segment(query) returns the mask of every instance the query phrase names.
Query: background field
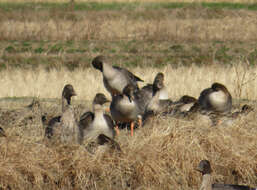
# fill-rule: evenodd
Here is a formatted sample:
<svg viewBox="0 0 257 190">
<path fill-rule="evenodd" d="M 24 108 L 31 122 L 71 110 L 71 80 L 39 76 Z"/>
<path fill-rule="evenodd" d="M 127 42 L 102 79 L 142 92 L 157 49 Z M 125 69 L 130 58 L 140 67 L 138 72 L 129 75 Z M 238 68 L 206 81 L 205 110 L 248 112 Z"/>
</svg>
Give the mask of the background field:
<svg viewBox="0 0 257 190">
<path fill-rule="evenodd" d="M 213 165 L 215 183 L 227 183 L 246 184 L 257 187 L 257 137 L 256 110 L 245 118 L 238 119 L 232 126 L 211 127 L 202 120 L 187 121 L 173 118 L 156 118 L 142 129 L 136 130 L 135 137 L 130 138 L 126 129 L 116 139 L 121 146 L 122 152 L 110 151 L 107 147 L 98 149 L 93 155 L 82 147 L 75 144 L 69 146 L 61 145 L 51 146 L 44 141 L 44 127 L 41 122 L 41 115 L 55 116 L 61 113 L 60 98 L 63 86 L 68 83 L 73 85 L 78 95 L 73 102 L 77 120 L 84 111 L 91 109 L 91 102 L 95 94 L 99 92 L 107 93 L 102 83 L 101 73 L 92 68 L 91 62 L 94 57 L 101 54 L 106 56 L 111 64 L 125 67 L 145 80 L 140 86 L 150 83 L 158 72 L 164 72 L 170 98 L 175 101 L 184 94 L 198 97 L 201 90 L 208 87 L 215 81 L 225 84 L 233 96 L 234 109 L 236 110 L 246 102 L 256 109 L 257 89 L 256 85 L 257 43 L 257 3 L 253 1 L 228 1 L 233 3 L 224 3 L 220 1 L 213 3 L 183 3 L 187 1 L 163 3 L 159 1 L 143 1 L 115 3 L 106 0 L 101 3 L 79 1 L 73 6 L 67 1 L 43 1 L 7 1 L 0 0 L 0 126 L 4 128 L 9 138 L 0 138 L 0 188 L 7 189 L 198 189 L 202 177 L 194 169 L 201 159 L 209 159 Z M 38 98 L 41 106 L 30 108 L 26 107 L 34 98 Z"/>
</svg>

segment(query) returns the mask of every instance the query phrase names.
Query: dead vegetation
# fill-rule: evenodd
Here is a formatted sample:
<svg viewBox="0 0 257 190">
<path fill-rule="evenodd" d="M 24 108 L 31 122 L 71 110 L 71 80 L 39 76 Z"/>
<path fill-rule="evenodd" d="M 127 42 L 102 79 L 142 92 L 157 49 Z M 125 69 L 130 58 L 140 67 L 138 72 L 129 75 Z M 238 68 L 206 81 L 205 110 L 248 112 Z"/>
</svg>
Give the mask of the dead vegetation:
<svg viewBox="0 0 257 190">
<path fill-rule="evenodd" d="M 235 99 L 242 99 L 253 100 L 257 99 L 256 76 L 256 67 L 254 66 L 247 65 L 247 62 L 241 61 L 237 61 L 234 66 L 230 66 L 215 64 L 203 66 L 200 67 L 194 64 L 190 67 L 184 66 L 176 67 L 168 66 L 160 68 L 154 68 L 148 67 L 147 69 L 139 67 L 129 69 L 146 82 L 139 85 L 143 86 L 148 83 L 152 83 L 155 76 L 158 72 L 163 72 L 165 76 L 165 83 L 168 87 L 168 92 L 171 99 L 174 100 L 186 94 L 191 96 L 198 97 L 201 90 L 210 86 L 214 82 L 225 84 Z M 91 67 L 90 68 L 82 69 L 81 68 L 70 71 L 64 68 L 47 71 L 41 68 L 30 70 L 32 69 L 18 69 L 4 70 L 0 72 L 1 77 L 0 94 L 0 98 L 11 97 L 27 97 L 50 98 L 59 98 L 64 85 L 68 83 L 72 84 L 76 90 L 78 95 L 75 100 L 85 100 L 89 101 L 93 99 L 96 93 L 103 93 L 108 94 L 102 82 L 102 75 Z"/>
<path fill-rule="evenodd" d="M 118 152 L 107 147 L 98 147 L 93 154 L 89 152 L 83 146 L 79 146 L 75 144 L 69 146 L 60 144 L 52 146 L 45 142 L 40 121 L 34 120 L 30 123 L 19 126 L 12 123 L 11 127 L 8 123 L 4 126 L 8 137 L 0 139 L 0 180 L 1 188 L 6 189 L 128 189 L 196 189 L 200 186 L 201 177 L 195 169 L 199 161 L 203 159 L 209 159 L 213 166 L 215 182 L 226 183 L 247 184 L 253 186 L 257 186 L 257 161 L 256 152 L 257 148 L 256 137 L 257 133 L 256 118 L 256 111 L 243 119 L 238 121 L 232 126 L 226 127 L 222 126 L 214 127 L 206 126 L 200 120 L 187 121 L 171 118 L 156 118 L 151 123 L 146 125 L 141 129 L 136 130 L 134 137 L 130 137 L 128 131 L 123 130 L 116 140 L 121 145 L 122 153 Z M 54 114 L 57 114 L 56 106 L 50 106 L 43 102 L 42 111 L 50 113 L 54 110 Z M 82 111 L 81 108 L 76 117 L 80 115 Z M 9 118 L 0 118 L 8 121 Z M 74 108 L 78 108 L 77 104 Z"/>
<path fill-rule="evenodd" d="M 161 9 L 153 10 L 142 9 L 138 8 L 133 11 L 82 11 L 72 12 L 61 10 L 39 11 L 35 10 L 25 11 L 8 11 L 0 13 L 2 15 L 0 21 L 0 28 L 1 40 L 55 40 L 61 40 L 65 41 L 72 40 L 78 41 L 89 40 L 101 40 L 105 41 L 122 40 L 171 40 L 179 42 L 202 41 L 209 42 L 214 40 L 218 41 L 247 41 L 256 40 L 255 30 L 257 26 L 256 22 L 257 18 L 255 11 L 238 10 L 214 9 L 205 8 L 200 6 L 187 7 L 178 9 L 165 10 Z"/>
</svg>

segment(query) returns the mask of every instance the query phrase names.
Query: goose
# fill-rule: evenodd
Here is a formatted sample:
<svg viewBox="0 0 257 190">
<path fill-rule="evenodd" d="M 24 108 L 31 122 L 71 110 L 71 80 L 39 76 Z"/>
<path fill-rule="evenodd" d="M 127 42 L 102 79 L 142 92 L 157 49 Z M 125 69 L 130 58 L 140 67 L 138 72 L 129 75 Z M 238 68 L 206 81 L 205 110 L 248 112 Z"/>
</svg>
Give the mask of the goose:
<svg viewBox="0 0 257 190">
<path fill-rule="evenodd" d="M 40 120 L 41 114 L 42 116 L 40 103 L 38 100 L 34 99 L 33 99 L 31 104 L 20 107 L 22 108 L 14 109 L 1 109 L 0 114 L 0 124 L 1 126 L 5 126 L 5 128 L 8 128 L 14 125 L 23 127 L 25 125 L 30 125 L 34 123 L 36 121 Z"/>
<path fill-rule="evenodd" d="M 212 172 L 211 166 L 209 161 L 207 160 L 201 160 L 196 170 L 200 172 L 201 173 L 203 177 L 202 178 L 202 183 L 200 189 L 201 190 L 257 190 L 257 188 L 252 188 L 248 186 L 241 185 L 223 184 L 212 184 L 211 174 Z"/>
<path fill-rule="evenodd" d="M 218 122 L 217 120 L 216 122 L 217 124 L 225 126 L 230 126 L 234 124 L 237 120 L 246 116 L 252 111 L 253 111 L 253 108 L 250 106 L 246 104 L 244 105 L 243 105 L 240 111 L 238 111 L 231 113 L 231 114 L 219 117 L 217 117 Z"/>
<path fill-rule="evenodd" d="M 120 94 L 122 94 L 122 91 L 126 85 L 130 84 L 136 88 L 138 88 L 137 82 L 142 82 L 144 81 L 137 76 L 136 76 L 126 69 L 115 66 L 110 65 L 106 62 L 105 57 L 100 55 L 100 56 L 95 57 L 92 62 L 93 67 L 96 69 L 101 71 L 103 76 L 103 82 L 105 87 L 109 93 L 113 96 Z"/>
<path fill-rule="evenodd" d="M 77 135 L 77 126 L 74 115 L 73 109 L 71 105 L 71 97 L 76 96 L 76 92 L 71 84 L 68 84 L 64 86 L 62 93 L 62 115 L 57 116 L 49 120 L 47 127 L 45 129 L 45 137 L 49 138 L 50 140 L 53 136 L 54 138 L 55 139 L 60 139 L 62 143 L 63 142 L 71 142 L 76 141 Z"/>
<path fill-rule="evenodd" d="M 183 96 L 177 101 L 173 103 L 173 108 L 171 114 L 174 115 L 183 115 L 181 116 L 186 115 L 184 114 L 190 111 L 190 110 L 197 101 L 197 99 L 191 96 L 185 95 Z"/>
<path fill-rule="evenodd" d="M 149 100 L 152 98 L 153 90 L 153 84 L 148 84 L 140 89 L 142 90 L 142 91 L 146 93 Z M 168 94 L 167 89 L 165 85 L 163 85 L 161 89 L 158 91 L 160 91 L 159 94 L 159 98 L 160 100 L 164 100 L 168 99 Z M 161 72 L 159 72 L 155 77 L 154 81 L 158 79 L 159 78 L 163 78 L 164 80 L 164 74 Z"/>
<path fill-rule="evenodd" d="M 164 112 L 166 112 L 170 107 L 173 103 L 170 99 L 160 99 L 160 95 L 162 92 L 164 85 L 164 75 L 162 74 L 160 74 L 156 76 L 153 84 L 152 93 L 152 97 L 146 108 L 146 113 L 153 112 L 154 114 L 158 114 Z"/>
<path fill-rule="evenodd" d="M 110 102 L 103 93 L 99 93 L 97 94 L 96 94 L 94 99 L 93 102 L 93 112 L 87 112 L 83 114 L 80 118 L 79 125 L 79 143 L 82 144 L 84 140 L 89 140 L 93 139 L 93 140 L 97 139 L 97 136 L 101 134 L 106 136 L 106 138 L 114 139 L 115 136 L 114 123 L 111 117 L 108 115 L 104 113 L 105 108 L 104 110 L 103 104 Z"/>
<path fill-rule="evenodd" d="M 236 118 L 240 116 L 244 116 L 248 114 L 250 112 L 254 110 L 252 107 L 246 104 L 242 106 L 241 110 L 236 112 L 232 113 L 231 117 L 234 118 Z"/>
<path fill-rule="evenodd" d="M 216 82 L 212 84 L 211 88 L 204 89 L 201 93 L 199 99 L 198 97 L 198 102 L 202 110 L 212 111 L 220 113 L 227 113 L 231 111 L 232 105 L 232 98 L 230 93 L 224 85 Z"/>
<path fill-rule="evenodd" d="M 112 117 L 116 123 L 116 124 L 121 123 L 130 123 L 131 132 L 131 136 L 133 136 L 133 132 L 136 119 L 139 123 L 139 127 L 143 126 L 142 125 L 142 115 L 144 114 L 145 108 L 145 104 L 142 102 L 145 101 L 139 98 L 141 97 L 137 94 L 137 90 L 133 85 L 129 84 L 123 89 L 123 93 L 117 96 L 113 97 L 110 107 L 110 110 Z M 118 126 L 115 127 L 118 128 Z"/>
</svg>

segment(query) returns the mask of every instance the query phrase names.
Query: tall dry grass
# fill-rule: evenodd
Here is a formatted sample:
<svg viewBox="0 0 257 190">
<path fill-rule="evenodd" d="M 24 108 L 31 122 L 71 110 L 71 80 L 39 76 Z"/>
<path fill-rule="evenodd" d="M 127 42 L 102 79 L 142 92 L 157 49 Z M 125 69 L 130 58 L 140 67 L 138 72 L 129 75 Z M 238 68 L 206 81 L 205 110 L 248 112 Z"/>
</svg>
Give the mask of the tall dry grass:
<svg viewBox="0 0 257 190">
<path fill-rule="evenodd" d="M 135 131 L 135 135 L 133 139 L 125 129 L 115 140 L 121 145 L 122 153 L 112 150 L 107 147 L 100 147 L 93 153 L 89 153 L 83 146 L 73 145 L 59 145 L 51 146 L 43 142 L 43 134 L 38 132 L 42 127 L 39 121 L 34 121 L 30 124 L 22 126 L 14 125 L 4 126 L 9 138 L 0 140 L 0 187 L 4 189 L 125 189 L 170 189 L 185 190 L 198 189 L 201 182 L 201 176 L 195 169 L 199 161 L 203 159 L 208 159 L 212 162 L 214 182 L 227 183 L 245 184 L 253 186 L 257 186 L 257 156 L 256 152 L 257 148 L 256 137 L 257 133 L 256 118 L 256 111 L 243 120 L 237 121 L 234 125 L 225 127 L 212 127 L 204 125 L 201 121 L 195 120 L 190 122 L 171 118 L 157 118 L 142 128 Z"/>
<path fill-rule="evenodd" d="M 202 89 L 209 87 L 214 82 L 219 82 L 226 85 L 234 98 L 238 99 L 241 98 L 252 100 L 257 100 L 257 91 L 256 82 L 257 78 L 256 68 L 248 66 L 246 62 L 240 61 L 234 66 L 221 66 L 220 64 L 216 65 L 201 66 L 201 67 L 194 65 L 190 67 L 184 67 L 172 68 L 170 65 L 160 69 L 156 68 L 136 68 L 130 69 L 131 71 L 142 78 L 146 82 L 139 84 L 142 86 L 148 83 L 152 83 L 155 76 L 158 72 L 163 72 L 165 75 L 165 84 L 167 85 L 170 98 L 174 100 L 185 94 L 186 94 L 198 97 Z M 76 90 L 78 95 L 76 99 L 92 100 L 96 93 L 101 92 L 108 94 L 103 85 L 102 80 L 102 74 L 93 68 L 81 69 L 77 69 L 73 71 L 69 71 L 63 68 L 59 70 L 53 70 L 47 71 L 40 68 L 36 70 L 14 69 L 16 70 L 4 70 L 0 72 L 1 79 L 0 92 L 0 97 L 22 97 L 24 96 L 44 98 L 60 98 L 62 89 L 65 84 L 70 83 L 73 85 Z"/>
</svg>

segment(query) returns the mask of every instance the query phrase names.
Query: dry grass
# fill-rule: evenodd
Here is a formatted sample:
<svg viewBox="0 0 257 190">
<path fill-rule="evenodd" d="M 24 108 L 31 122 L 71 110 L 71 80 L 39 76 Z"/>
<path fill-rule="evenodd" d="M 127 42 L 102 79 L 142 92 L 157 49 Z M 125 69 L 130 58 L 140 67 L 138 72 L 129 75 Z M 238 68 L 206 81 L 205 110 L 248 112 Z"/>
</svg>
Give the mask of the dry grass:
<svg viewBox="0 0 257 190">
<path fill-rule="evenodd" d="M 145 83 L 139 84 L 142 86 L 148 83 L 152 83 L 155 76 L 158 72 L 163 72 L 165 75 L 165 82 L 168 87 L 170 97 L 174 100 L 185 94 L 186 94 L 198 97 L 201 90 L 210 86 L 213 82 L 217 81 L 226 85 L 234 98 L 238 99 L 241 98 L 252 100 L 257 99 L 256 76 L 256 68 L 247 66 L 247 62 L 239 62 L 235 67 L 218 65 L 206 66 L 197 66 L 173 68 L 169 66 L 160 69 L 154 68 L 137 68 L 131 69 L 131 71 L 145 80 Z M 33 70 L 16 69 L 18 70 L 5 70 L 0 72 L 1 80 L 0 93 L 0 97 L 24 97 L 55 98 L 60 98 L 60 94 L 64 85 L 67 83 L 71 83 L 75 88 L 78 94 L 76 99 L 85 100 L 92 100 L 95 94 L 99 92 L 107 93 L 103 85 L 101 73 L 91 68 L 85 69 L 77 69 L 73 71 L 69 71 L 65 69 L 45 71 L 44 69 Z"/>
<path fill-rule="evenodd" d="M 0 40 L 75 40 L 79 41 L 88 40 L 102 40 L 106 41 L 121 40 L 159 40 L 188 41 L 202 41 L 206 42 L 211 41 L 256 41 L 257 19 L 257 13 L 243 10 L 237 11 L 220 9 L 216 10 L 198 7 L 192 8 L 175 9 L 171 11 L 167 10 L 157 10 L 155 11 L 141 10 L 140 7 L 132 12 L 123 11 L 96 11 L 71 13 L 60 11 L 19 11 L 8 13 L 2 13 L 2 18 L 8 19 L 0 19 Z"/>
<path fill-rule="evenodd" d="M 89 153 L 82 147 L 75 145 L 64 146 L 62 145 L 52 146 L 46 145 L 43 141 L 42 127 L 39 121 L 35 119 L 30 120 L 29 124 L 18 127 L 18 123 L 12 126 L 5 126 L 8 135 L 8 139 L 0 139 L 0 187 L 7 189 L 123 189 L 169 189 L 186 190 L 199 188 L 201 177 L 199 173 L 194 170 L 198 163 L 202 159 L 209 159 L 213 165 L 215 181 L 221 183 L 230 183 L 247 184 L 253 186 L 257 186 L 257 148 L 256 137 L 257 133 L 256 118 L 257 114 L 255 111 L 244 120 L 240 120 L 232 126 L 228 127 L 209 127 L 196 120 L 191 122 L 168 118 L 157 118 L 143 128 L 136 130 L 135 136 L 132 139 L 127 131 L 122 131 L 120 135 L 115 139 L 120 143 L 123 153 L 121 154 L 115 151 L 110 151 L 108 147 L 99 147 L 94 154 Z M 50 106 L 42 110 L 47 111 L 52 109 Z"/>
<path fill-rule="evenodd" d="M 213 165 L 215 182 L 246 184 L 257 187 L 257 143 L 256 139 L 257 131 L 256 119 L 257 113 L 256 111 L 245 118 L 228 127 L 211 127 L 198 120 L 190 121 L 168 118 L 157 118 L 143 128 L 137 130 L 133 138 L 129 137 L 128 131 L 124 130 L 116 139 L 121 146 L 123 153 L 121 154 L 115 151 L 110 151 L 108 147 L 99 147 L 93 155 L 85 149 L 75 144 L 67 146 L 62 145 L 50 146 L 43 141 L 44 131 L 40 119 L 42 113 L 53 115 L 60 113 L 60 102 L 42 102 L 42 110 L 30 112 L 20 107 L 29 103 L 24 101 L 12 104 L 1 101 L 1 107 L 8 107 L 7 111 L 15 107 L 18 113 L 13 117 L 14 113 L 6 114 L 5 110 L 1 110 L 1 126 L 7 131 L 8 139 L 0 139 L 0 187 L 12 189 L 152 189 L 198 189 L 202 177 L 194 169 L 201 159 L 209 159 Z M 1 72 L 1 97 L 20 96 L 37 96 L 41 98 L 59 98 L 62 87 L 67 83 L 72 83 L 77 91 L 78 99 L 84 99 L 79 105 L 75 102 L 76 119 L 82 114 L 82 110 L 90 109 L 89 105 L 85 100 L 91 100 L 96 92 L 105 92 L 100 72 L 91 69 L 70 71 L 63 70 L 47 72 L 40 69 L 36 71 L 15 70 Z M 238 86 L 242 88 L 241 98 L 256 99 L 256 88 L 255 69 L 248 69 L 240 64 L 233 68 L 217 66 L 200 67 L 194 66 L 175 69 L 168 67 L 161 69 L 142 69 L 136 68 L 131 70 L 150 83 L 159 70 L 165 73 L 165 82 L 168 87 L 171 98 L 176 98 L 184 94 L 198 96 L 200 90 L 208 86 L 215 81 L 224 83 L 232 93 L 234 97 L 238 91 Z"/>
</svg>

